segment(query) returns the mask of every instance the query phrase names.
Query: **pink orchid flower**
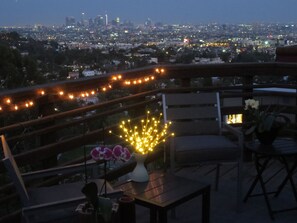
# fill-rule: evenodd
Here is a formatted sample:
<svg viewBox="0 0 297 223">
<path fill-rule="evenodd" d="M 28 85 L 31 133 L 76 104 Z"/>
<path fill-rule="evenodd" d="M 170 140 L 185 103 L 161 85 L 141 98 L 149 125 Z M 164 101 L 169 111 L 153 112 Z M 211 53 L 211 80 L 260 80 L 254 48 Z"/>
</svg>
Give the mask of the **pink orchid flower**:
<svg viewBox="0 0 297 223">
<path fill-rule="evenodd" d="M 113 158 L 113 154 L 112 150 L 107 147 L 96 147 L 93 149 L 92 150 L 90 154 L 93 160 L 97 161 L 100 160 L 111 160 Z"/>
<path fill-rule="evenodd" d="M 113 156 L 114 156 L 116 160 L 127 161 L 131 158 L 131 155 L 129 150 L 125 147 L 124 148 L 120 145 L 116 145 L 113 149 Z"/>
</svg>

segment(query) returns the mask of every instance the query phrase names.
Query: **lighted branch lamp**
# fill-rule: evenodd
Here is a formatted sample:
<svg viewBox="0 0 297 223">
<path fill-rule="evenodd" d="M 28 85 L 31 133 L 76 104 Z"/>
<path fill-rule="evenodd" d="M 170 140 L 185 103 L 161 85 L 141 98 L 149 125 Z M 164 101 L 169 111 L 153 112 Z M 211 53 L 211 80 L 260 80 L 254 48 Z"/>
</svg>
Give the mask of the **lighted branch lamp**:
<svg viewBox="0 0 297 223">
<path fill-rule="evenodd" d="M 162 113 L 160 113 L 159 118 L 152 117 L 149 111 L 147 113 L 146 119 L 142 119 L 137 125 L 133 124 L 132 126 L 131 120 L 122 121 L 119 127 L 122 133 L 123 134 L 117 135 L 117 136 L 125 140 L 134 150 L 134 155 L 137 163 L 136 166 L 131 174 L 131 179 L 136 182 L 146 182 L 149 178 L 147 170 L 144 165 L 144 162 L 149 152 L 153 152 L 157 145 L 165 142 L 167 138 L 174 135 L 174 133 L 169 133 L 168 128 L 171 124 L 171 122 L 165 123 L 161 122 Z"/>
</svg>

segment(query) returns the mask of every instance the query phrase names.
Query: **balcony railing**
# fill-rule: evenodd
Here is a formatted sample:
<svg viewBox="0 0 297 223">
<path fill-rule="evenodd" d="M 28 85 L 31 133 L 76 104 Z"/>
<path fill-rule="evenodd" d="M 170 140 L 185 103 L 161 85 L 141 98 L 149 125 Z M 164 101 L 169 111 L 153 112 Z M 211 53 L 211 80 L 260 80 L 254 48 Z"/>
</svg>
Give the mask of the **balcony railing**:
<svg viewBox="0 0 297 223">
<path fill-rule="evenodd" d="M 32 87 L 1 92 L 0 96 L 1 102 L 1 117 L 3 125 L 0 129 L 0 134 L 5 134 L 18 164 L 24 172 L 31 170 L 37 170 L 55 166 L 60 166 L 83 162 L 85 158 L 82 150 L 100 144 L 112 144 L 121 143 L 118 139 L 108 133 L 108 130 L 115 130 L 119 121 L 124 118 L 138 118 L 144 114 L 145 110 L 162 112 L 161 101 L 161 94 L 165 92 L 210 91 L 219 91 L 222 102 L 222 111 L 223 115 L 243 113 L 243 103 L 245 99 L 253 97 L 260 99 L 263 104 L 276 104 L 285 105 L 286 109 L 284 112 L 292 119 L 292 128 L 296 128 L 297 100 L 296 86 L 297 74 L 297 63 L 256 63 L 197 65 L 171 65 L 157 66 L 83 79 L 73 80 Z M 3 223 L 8 218 L 12 219 L 18 216 L 20 207 L 13 186 L 5 176 L 4 164 L 0 162 L 1 183 L 0 188 L 0 209 Z M 86 105 L 58 112 L 54 110 L 55 106 L 69 101 L 73 98 L 87 101 L 87 97 L 93 94 L 98 95 L 101 101 L 96 104 Z M 129 163 L 108 173 L 108 179 L 113 180 L 130 171 L 135 163 Z M 162 149 L 150 158 L 149 162 L 163 155 Z M 7 103 L 6 99 L 10 99 L 10 103 Z M 22 120 L 14 122 L 10 120 Z M 45 181 L 44 184 L 53 181 Z"/>
</svg>

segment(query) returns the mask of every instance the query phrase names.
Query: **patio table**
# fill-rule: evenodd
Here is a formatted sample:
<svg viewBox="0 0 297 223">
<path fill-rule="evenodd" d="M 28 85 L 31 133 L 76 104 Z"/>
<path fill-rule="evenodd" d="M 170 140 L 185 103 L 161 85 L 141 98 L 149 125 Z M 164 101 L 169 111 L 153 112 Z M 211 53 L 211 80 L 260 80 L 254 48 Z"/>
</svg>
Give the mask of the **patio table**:
<svg viewBox="0 0 297 223">
<path fill-rule="evenodd" d="M 167 223 L 167 211 L 175 207 L 200 195 L 202 195 L 202 223 L 209 223 L 210 203 L 210 185 L 181 177 L 169 173 L 159 172 L 152 172 L 149 177 L 149 181 L 144 183 L 139 183 L 131 181 L 127 181 L 120 184 L 114 187 L 118 189 L 122 189 L 124 194 L 134 198 L 136 204 L 146 207 L 150 209 L 150 222 L 153 223 L 158 222 Z"/>
</svg>

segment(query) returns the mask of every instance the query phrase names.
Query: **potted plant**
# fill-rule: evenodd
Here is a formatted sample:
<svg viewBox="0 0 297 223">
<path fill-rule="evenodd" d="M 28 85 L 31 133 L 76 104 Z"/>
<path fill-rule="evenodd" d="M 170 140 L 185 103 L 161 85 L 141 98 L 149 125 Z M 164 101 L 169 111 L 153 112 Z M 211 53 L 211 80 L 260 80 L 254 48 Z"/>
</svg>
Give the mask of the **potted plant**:
<svg viewBox="0 0 297 223">
<path fill-rule="evenodd" d="M 109 161 L 122 161 L 124 162 L 130 159 L 131 155 L 128 149 L 119 145 L 115 145 L 112 150 L 106 146 L 97 146 L 91 150 L 90 154 L 93 160 L 98 161 L 104 161 L 104 182 L 99 190 L 96 183 L 92 182 L 86 184 L 82 189 L 82 193 L 86 196 L 87 202 L 79 207 L 79 208 L 76 210 L 89 216 L 85 222 L 98 222 L 107 223 L 111 222 L 113 210 L 115 210 L 117 206 L 112 200 L 107 197 L 106 180 L 106 176 L 107 168 L 106 163 Z"/>
<path fill-rule="evenodd" d="M 261 110 L 260 107 L 259 101 L 254 99 L 245 100 L 245 109 L 248 121 L 248 127 L 245 133 L 246 135 L 255 134 L 261 143 L 268 145 L 272 144 L 281 129 L 285 127 L 290 123 L 290 119 L 286 116 L 281 113 L 282 109 L 276 109 L 271 110 L 270 105 L 266 110 Z"/>
</svg>

